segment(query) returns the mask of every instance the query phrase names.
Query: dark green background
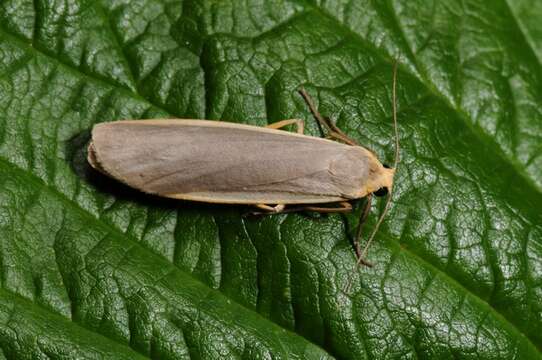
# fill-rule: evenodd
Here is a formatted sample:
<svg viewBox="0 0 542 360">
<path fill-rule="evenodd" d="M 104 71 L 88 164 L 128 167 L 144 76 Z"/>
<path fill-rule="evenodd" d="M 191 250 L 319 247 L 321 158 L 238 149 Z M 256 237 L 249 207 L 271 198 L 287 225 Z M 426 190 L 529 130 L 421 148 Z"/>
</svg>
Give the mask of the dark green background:
<svg viewBox="0 0 542 360">
<path fill-rule="evenodd" d="M 473 359 L 542 359 L 542 6 L 539 1 L 517 0 L 398 1 L 340 0 L 317 1 L 3 0 L 0 9 L 0 358 L 99 358 L 208 359 L 212 358 Z M 261 125 L 292 117 L 307 119 L 307 133 L 318 135 L 317 128 L 296 90 L 302 84 L 314 95 L 322 112 L 331 116 L 352 138 L 375 150 L 383 161 L 392 162 L 391 81 L 393 57 L 400 57 L 398 99 L 402 160 L 396 179 L 395 202 L 369 256 L 376 266 L 359 270 L 350 295 L 342 292 L 355 261 L 348 235 L 356 224 L 354 216 L 281 215 L 259 219 L 240 217 L 246 209 L 169 201 L 142 195 L 90 171 L 85 160 L 90 128 L 98 122 L 130 118 L 172 117 L 218 119 Z"/>
</svg>

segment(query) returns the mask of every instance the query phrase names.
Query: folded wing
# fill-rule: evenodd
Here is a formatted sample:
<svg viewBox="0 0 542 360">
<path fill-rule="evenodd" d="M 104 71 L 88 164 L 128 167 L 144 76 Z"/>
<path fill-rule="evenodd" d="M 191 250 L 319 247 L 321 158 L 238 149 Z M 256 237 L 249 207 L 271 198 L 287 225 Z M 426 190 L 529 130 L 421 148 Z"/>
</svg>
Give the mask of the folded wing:
<svg viewBox="0 0 542 360">
<path fill-rule="evenodd" d="M 322 139 L 282 131 L 237 124 L 200 120 L 141 120 L 137 121 L 123 121 L 100 124 L 94 127 L 88 160 L 99 170 L 139 190 L 167 197 L 213 202 L 234 203 L 312 203 L 338 201 L 355 197 L 368 171 L 362 149 Z"/>
</svg>

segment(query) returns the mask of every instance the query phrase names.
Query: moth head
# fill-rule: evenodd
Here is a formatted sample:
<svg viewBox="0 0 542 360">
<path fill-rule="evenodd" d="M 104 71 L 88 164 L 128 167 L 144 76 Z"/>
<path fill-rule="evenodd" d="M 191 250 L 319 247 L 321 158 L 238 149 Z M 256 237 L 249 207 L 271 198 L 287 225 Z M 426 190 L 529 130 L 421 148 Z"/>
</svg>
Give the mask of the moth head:
<svg viewBox="0 0 542 360">
<path fill-rule="evenodd" d="M 367 193 L 371 193 L 379 197 L 387 195 L 391 190 L 393 186 L 393 181 L 395 173 L 395 169 L 389 167 L 389 166 L 381 164 L 375 157 L 372 162 L 370 166 L 369 175 L 369 180 L 367 184 Z"/>
<path fill-rule="evenodd" d="M 379 177 L 381 185 L 378 189 L 372 192 L 375 196 L 380 197 L 386 196 L 391 190 L 393 186 L 393 179 L 395 174 L 395 170 L 386 164 L 382 164 L 381 173 Z"/>
</svg>

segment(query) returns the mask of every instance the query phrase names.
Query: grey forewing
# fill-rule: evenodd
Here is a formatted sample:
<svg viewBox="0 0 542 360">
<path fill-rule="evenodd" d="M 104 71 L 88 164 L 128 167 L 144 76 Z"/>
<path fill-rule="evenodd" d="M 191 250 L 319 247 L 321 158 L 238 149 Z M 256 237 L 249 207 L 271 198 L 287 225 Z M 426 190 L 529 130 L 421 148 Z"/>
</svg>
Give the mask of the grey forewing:
<svg viewBox="0 0 542 360">
<path fill-rule="evenodd" d="M 131 186 L 147 192 L 163 195 L 195 193 L 233 192 L 273 194 L 279 198 L 293 194 L 349 198 L 359 189 L 367 175 L 367 164 L 362 152 L 353 147 L 333 142 L 307 137 L 293 136 L 279 131 L 265 132 L 241 127 L 221 126 L 219 122 L 214 126 L 200 126 L 181 122 L 177 125 L 144 124 L 144 120 L 137 124 L 120 122 L 98 125 L 93 132 L 93 144 L 98 161 L 106 172 Z"/>
</svg>

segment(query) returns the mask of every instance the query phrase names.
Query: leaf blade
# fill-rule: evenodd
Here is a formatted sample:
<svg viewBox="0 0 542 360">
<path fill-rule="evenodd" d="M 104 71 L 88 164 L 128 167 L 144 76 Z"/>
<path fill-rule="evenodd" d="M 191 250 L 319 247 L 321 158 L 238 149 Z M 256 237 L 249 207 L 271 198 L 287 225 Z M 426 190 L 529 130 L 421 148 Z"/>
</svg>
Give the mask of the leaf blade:
<svg viewBox="0 0 542 360">
<path fill-rule="evenodd" d="M 541 235 L 536 204 L 541 201 L 533 170 L 517 171 L 527 162 L 514 160 L 506 144 L 492 141 L 468 124 L 471 114 L 454 105 L 454 98 L 438 92 L 438 77 L 434 83 L 407 64 L 400 74 L 400 108 L 405 160 L 398 178 L 398 199 L 373 255 L 379 261 L 375 271 L 361 272 L 356 295 L 350 299 L 339 291 L 353 261 L 343 221 L 338 217 L 312 220 L 296 215 L 258 221 L 241 220 L 237 211 L 214 207 L 175 204 L 146 197 L 87 173 L 83 152 L 92 123 L 127 118 L 171 116 L 226 118 L 260 125 L 287 117 L 309 117 L 295 90 L 303 82 L 317 96 L 323 113 L 336 114 L 340 126 L 385 156 L 389 138 L 390 61 L 379 47 L 311 4 L 288 3 L 285 12 L 274 13 L 273 7 L 260 7 L 254 12 L 268 19 L 263 27 L 247 21 L 252 10 L 241 5 L 214 8 L 208 3 L 183 2 L 182 9 L 155 0 L 156 8 L 144 10 L 149 15 L 148 30 L 114 39 L 138 7 L 103 2 L 104 16 L 111 16 L 108 44 L 117 41 L 117 50 L 89 73 L 84 67 L 90 63 L 55 59 L 60 53 L 31 47 L 24 39 L 29 24 L 4 23 L 0 43 L 7 55 L 0 62 L 1 79 L 0 164 L 7 176 L 2 187 L 2 206 L 3 264 L 13 263 L 4 273 L 3 287 L 65 317 L 73 316 L 75 323 L 128 345 L 147 356 L 218 356 L 216 350 L 243 357 L 294 352 L 310 358 L 328 356 L 316 343 L 336 357 L 394 357 L 406 355 L 434 358 L 473 354 L 487 358 L 539 357 L 538 291 Z M 105 65 L 121 61 L 120 51 L 134 65 L 133 80 L 122 82 Z M 254 314 L 254 310 L 311 341 L 286 333 Z M 159 30 L 160 63 L 147 46 Z M 213 23 L 210 19 L 220 13 L 232 13 L 231 18 Z M 188 273 L 227 296 L 217 294 L 192 279 Z M 167 18 L 170 26 L 158 30 L 155 24 Z M 516 95 L 526 87 L 520 83 L 511 88 Z M 206 338 L 196 346 L 183 346 L 200 338 Z M 308 123 L 308 131 L 317 135 L 314 123 Z M 33 269 L 53 269 L 38 275 Z M 503 176 L 494 179 L 495 166 Z M 91 291 L 96 283 L 103 293 Z M 36 196 L 41 206 L 31 205 Z M 199 312 L 203 321 L 193 321 Z"/>
</svg>

